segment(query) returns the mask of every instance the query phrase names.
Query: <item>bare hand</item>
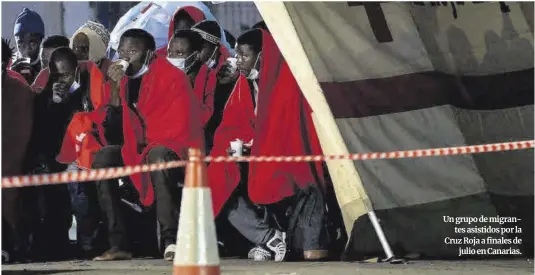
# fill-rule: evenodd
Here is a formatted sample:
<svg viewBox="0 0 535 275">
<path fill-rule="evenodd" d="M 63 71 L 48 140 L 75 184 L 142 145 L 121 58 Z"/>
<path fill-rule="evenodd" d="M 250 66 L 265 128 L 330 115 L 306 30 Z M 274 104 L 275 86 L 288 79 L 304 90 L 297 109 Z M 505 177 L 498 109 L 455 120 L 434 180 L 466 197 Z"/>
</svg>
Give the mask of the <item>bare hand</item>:
<svg viewBox="0 0 535 275">
<path fill-rule="evenodd" d="M 123 66 L 118 62 L 120 61 L 115 61 L 110 65 L 108 69 L 107 74 L 110 80 L 115 83 L 119 83 L 125 75 L 125 72 Z"/>
<path fill-rule="evenodd" d="M 232 66 L 230 62 L 226 61 L 221 68 L 217 75 L 219 83 L 222 84 L 227 84 L 237 80 L 239 75 L 240 74 L 236 71 L 233 72 Z"/>
<path fill-rule="evenodd" d="M 67 84 L 63 83 L 54 83 L 52 86 L 52 90 L 54 94 L 58 94 L 62 96 L 62 97 L 68 92 L 68 88 Z"/>
<path fill-rule="evenodd" d="M 243 156 L 247 156 L 250 155 L 251 152 L 251 148 L 249 147 L 245 147 L 245 145 L 242 149 L 242 154 Z M 231 148 L 229 147 L 226 151 L 229 156 L 233 156 L 236 152 Z"/>
</svg>

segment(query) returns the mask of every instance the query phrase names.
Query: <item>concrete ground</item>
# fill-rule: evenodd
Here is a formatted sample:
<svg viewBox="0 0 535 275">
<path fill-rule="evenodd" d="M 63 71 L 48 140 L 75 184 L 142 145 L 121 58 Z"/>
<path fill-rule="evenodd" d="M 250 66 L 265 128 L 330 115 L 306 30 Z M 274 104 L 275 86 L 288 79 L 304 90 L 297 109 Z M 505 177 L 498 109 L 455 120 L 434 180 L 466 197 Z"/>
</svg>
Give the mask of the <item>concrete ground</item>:
<svg viewBox="0 0 535 275">
<path fill-rule="evenodd" d="M 360 263 L 336 262 L 322 263 L 318 262 L 300 263 L 275 263 L 271 262 L 263 263 L 232 259 L 222 261 L 221 266 L 222 274 L 251 275 L 355 275 L 359 274 L 374 275 L 406 275 L 410 274 L 423 275 L 461 274 L 498 275 L 534 274 L 534 268 L 533 261 L 524 259 L 508 260 L 452 261 L 414 261 L 404 264 L 394 265 L 386 263 Z M 132 261 L 106 262 L 79 261 L 2 265 L 2 274 L 8 275 L 51 274 L 64 275 L 68 274 L 85 275 L 142 275 L 149 274 L 172 275 L 172 263 L 163 260 L 147 259 L 137 259 Z"/>
</svg>

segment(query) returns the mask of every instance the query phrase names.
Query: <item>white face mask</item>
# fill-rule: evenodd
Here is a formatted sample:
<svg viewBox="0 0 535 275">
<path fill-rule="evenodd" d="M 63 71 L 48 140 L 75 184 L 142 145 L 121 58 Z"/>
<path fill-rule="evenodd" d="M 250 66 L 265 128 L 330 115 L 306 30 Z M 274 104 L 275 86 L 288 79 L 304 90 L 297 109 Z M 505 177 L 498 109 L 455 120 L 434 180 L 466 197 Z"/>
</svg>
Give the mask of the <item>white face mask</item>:
<svg viewBox="0 0 535 275">
<path fill-rule="evenodd" d="M 216 64 L 216 60 L 214 58 L 216 54 L 217 50 L 218 52 L 218 47 L 215 48 L 213 53 L 209 59 L 205 64 L 210 68 L 212 69 L 214 68 Z"/>
<path fill-rule="evenodd" d="M 188 66 L 186 66 L 186 63 L 187 61 L 195 56 L 196 52 L 191 54 L 188 57 L 184 58 L 173 58 L 167 57 L 167 60 L 174 66 L 187 73 L 193 64 L 193 63 Z"/>
<path fill-rule="evenodd" d="M 149 68 L 148 63 L 152 56 L 152 52 L 150 50 L 147 54 L 147 55 L 141 69 L 134 75 L 129 78 L 135 79 L 140 77 L 149 71 Z"/>
<path fill-rule="evenodd" d="M 259 71 L 256 68 L 257 65 L 261 55 L 261 51 L 258 55 L 253 67 L 250 72 L 246 78 L 251 80 L 255 80 L 258 79 L 259 75 Z"/>
<path fill-rule="evenodd" d="M 167 60 L 174 66 L 180 69 L 180 70 L 184 70 L 185 68 L 185 64 L 186 58 L 173 58 L 167 57 Z"/>
</svg>

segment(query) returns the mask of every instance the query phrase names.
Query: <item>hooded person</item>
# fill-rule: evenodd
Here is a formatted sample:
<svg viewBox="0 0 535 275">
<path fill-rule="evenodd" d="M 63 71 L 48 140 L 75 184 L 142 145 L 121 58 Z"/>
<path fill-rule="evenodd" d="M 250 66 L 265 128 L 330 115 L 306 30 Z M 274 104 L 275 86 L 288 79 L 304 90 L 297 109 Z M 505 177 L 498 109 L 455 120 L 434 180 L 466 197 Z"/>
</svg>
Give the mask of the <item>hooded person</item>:
<svg viewBox="0 0 535 275">
<path fill-rule="evenodd" d="M 271 35 L 266 30 L 254 29 L 241 35 L 237 42 L 237 64 L 241 74 L 224 109 L 223 120 L 216 132 L 211 157 L 227 155 L 230 143 L 238 139 L 243 141 L 246 152 L 253 156 L 286 156 L 321 155 L 322 152 L 311 117 L 311 109 L 302 94 L 289 68 Z M 243 179 L 238 163 L 213 163 L 208 166 L 208 181 L 213 193 L 213 208 L 216 215 L 220 212 L 240 181 L 247 181 L 248 196 L 254 204 L 266 205 L 276 213 L 280 206 L 284 212 L 291 208 L 290 223 L 287 234 L 301 234 L 301 238 L 288 238 L 289 245 L 307 259 L 318 259 L 317 254 L 311 255 L 314 251 L 322 251 L 324 257 L 324 244 L 320 239 L 324 237 L 324 206 L 322 197 L 323 181 L 323 168 L 320 162 L 310 163 L 299 162 L 291 163 L 263 162 L 251 162 Z M 299 224 L 307 224 L 308 229 L 294 229 Z M 298 247 L 293 242 L 298 239 L 304 243 Z M 310 212 L 318 217 L 310 217 Z"/>
<path fill-rule="evenodd" d="M 176 11 L 170 21 L 169 26 L 168 32 L 168 36 L 169 42 L 175 33 L 176 32 L 182 30 L 188 30 L 194 25 L 206 19 L 206 17 L 202 10 L 196 7 L 192 6 L 185 6 L 176 10 Z M 163 56 L 167 56 L 167 48 L 164 47 L 156 51 L 156 54 Z"/>
<path fill-rule="evenodd" d="M 21 175 L 25 173 L 23 164 L 31 136 L 33 120 L 33 93 L 28 85 L 13 75 L 7 67 L 13 55 L 13 51 L 7 40 L 2 39 L 2 87 L 1 91 L 2 101 L 2 176 L 5 177 Z M 2 237 L 3 241 L 2 246 L 3 255 L 9 256 L 8 261 L 24 260 L 25 254 L 28 250 L 31 230 L 31 215 L 26 203 L 31 188 L 11 188 L 2 190 Z"/>
<path fill-rule="evenodd" d="M 83 61 L 88 60 L 96 64 L 104 74 L 106 73 L 111 61 L 106 58 L 106 52 L 110 39 L 110 33 L 102 24 L 92 21 L 87 21 L 77 30 L 76 30 L 71 39 L 70 46 L 77 55 L 78 60 Z"/>
<path fill-rule="evenodd" d="M 108 73 L 109 81 L 105 86 L 106 92 L 110 97 L 106 118 L 103 124 L 107 141 L 113 136 L 123 138 L 122 145 L 109 145 L 97 152 L 93 161 L 92 168 L 104 168 L 166 162 L 181 159 L 186 161 L 188 148 L 203 148 L 202 127 L 200 123 L 200 109 L 187 76 L 183 71 L 177 69 L 163 57 L 154 54 L 155 46 L 154 37 L 142 29 L 129 29 L 121 36 L 118 51 L 120 58 L 109 67 Z M 155 202 L 161 230 L 161 239 L 164 249 L 163 255 L 166 260 L 173 260 L 176 247 L 176 236 L 181 198 L 181 187 L 184 180 L 184 168 L 173 169 L 130 175 L 127 180 L 133 184 L 139 194 L 139 201 L 145 206 L 150 206 Z M 97 193 L 100 205 L 108 221 L 110 250 L 95 259 L 101 261 L 128 259 L 132 257 L 131 250 L 132 242 L 127 238 L 128 231 L 121 208 L 118 180 L 113 179 L 97 181 Z"/>
<path fill-rule="evenodd" d="M 19 73 L 24 76 L 28 83 L 33 83 L 34 79 L 41 69 L 39 59 L 39 48 L 45 32 L 45 29 L 43 21 L 39 14 L 25 7 L 20 14 L 18 14 L 15 20 L 13 35 L 14 35 L 17 49 L 13 62 L 9 65 L 11 69 Z"/>
</svg>

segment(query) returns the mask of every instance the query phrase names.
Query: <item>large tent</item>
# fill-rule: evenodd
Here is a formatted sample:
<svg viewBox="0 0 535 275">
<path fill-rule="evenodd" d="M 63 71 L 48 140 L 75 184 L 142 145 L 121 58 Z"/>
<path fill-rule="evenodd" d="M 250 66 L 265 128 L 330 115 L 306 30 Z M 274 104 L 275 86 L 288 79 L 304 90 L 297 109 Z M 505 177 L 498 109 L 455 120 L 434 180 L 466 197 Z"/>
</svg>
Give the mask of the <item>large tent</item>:
<svg viewBox="0 0 535 275">
<path fill-rule="evenodd" d="M 457 146 L 534 139 L 533 3 L 519 2 L 260 2 L 256 5 L 279 46 L 311 107 L 324 154 L 341 154 L 361 152 L 376 152 Z M 525 255 L 533 253 L 533 190 L 534 175 L 533 150 L 485 154 L 394 160 L 358 161 L 334 160 L 327 163 L 349 239 L 344 255 L 349 260 L 384 254 L 367 212 L 375 213 L 395 256 L 415 252 L 431 257 L 459 257 L 459 247 L 518 249 Z M 482 244 L 474 245 L 445 244 L 445 238 L 472 238 L 485 239 L 490 236 L 494 238 L 523 239 L 521 244 Z M 513 223 L 478 222 L 469 224 L 444 222 L 444 217 L 482 217 L 515 217 L 520 219 Z M 514 234 L 456 233 L 455 227 L 487 228 L 518 227 Z"/>
</svg>

